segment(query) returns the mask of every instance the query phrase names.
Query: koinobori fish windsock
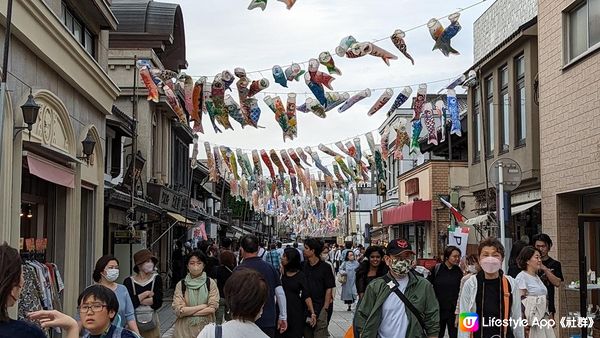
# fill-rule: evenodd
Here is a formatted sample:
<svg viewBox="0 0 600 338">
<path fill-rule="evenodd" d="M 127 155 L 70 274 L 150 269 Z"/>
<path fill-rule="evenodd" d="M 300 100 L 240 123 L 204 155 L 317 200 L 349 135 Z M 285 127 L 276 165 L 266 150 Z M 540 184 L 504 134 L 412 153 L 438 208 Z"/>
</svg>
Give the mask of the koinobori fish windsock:
<svg viewBox="0 0 600 338">
<path fill-rule="evenodd" d="M 424 104 L 423 113 L 425 119 L 425 123 L 428 133 L 428 144 L 438 145 L 437 132 L 435 122 L 433 114 L 433 108 L 431 103 L 428 102 Z"/>
<path fill-rule="evenodd" d="M 223 82 L 225 90 L 230 90 L 231 92 L 231 86 L 233 83 L 235 79 L 233 74 L 229 71 L 228 70 L 224 70 L 220 75 L 221 81 Z"/>
<path fill-rule="evenodd" d="M 412 122 L 412 133 L 411 137 L 410 154 L 412 154 L 416 153 L 417 149 L 419 149 L 419 139 L 422 129 L 422 124 L 420 118 L 419 120 L 413 121 Z"/>
<path fill-rule="evenodd" d="M 297 147 L 296 150 L 296 151 L 298 155 L 307 166 L 312 166 L 309 162 L 307 156 L 301 147 Z"/>
<path fill-rule="evenodd" d="M 250 164 L 248 158 L 244 156 L 245 155 L 238 147 L 235 152 L 237 159 L 238 163 L 240 163 L 240 166 L 242 170 L 242 174 L 248 176 L 249 178 L 252 174 L 252 169 Z"/>
<path fill-rule="evenodd" d="M 327 92 L 326 94 L 326 98 L 327 102 L 325 106 L 325 112 L 331 111 L 332 110 L 338 106 L 342 104 L 350 98 L 349 94 L 346 92 L 339 94 L 341 93 L 335 92 Z"/>
<path fill-rule="evenodd" d="M 418 89 L 416 98 L 414 102 L 413 109 L 413 116 L 412 121 L 418 120 L 421 118 L 421 114 L 423 110 L 423 106 L 425 102 L 427 93 L 427 84 L 420 84 Z"/>
<path fill-rule="evenodd" d="M 388 112 L 388 116 L 389 115 L 393 113 L 403 105 L 408 99 L 412 93 L 412 89 L 410 86 L 406 86 L 398 95 L 395 100 L 390 109 Z"/>
<path fill-rule="evenodd" d="M 355 148 L 356 148 L 356 157 L 357 161 L 361 161 L 363 155 L 361 145 L 361 141 L 359 137 L 355 137 L 353 140 Z"/>
<path fill-rule="evenodd" d="M 252 150 L 252 157 L 254 168 L 254 172 L 253 172 L 255 176 L 260 177 L 263 175 L 262 166 L 260 163 L 260 161 L 259 154 L 257 150 Z"/>
<path fill-rule="evenodd" d="M 347 182 L 347 179 L 346 179 L 341 175 L 338 164 L 337 163 L 333 163 L 333 172 L 335 176 L 338 180 L 338 181 L 343 182 Z"/>
<path fill-rule="evenodd" d="M 273 165 L 269 156 L 265 150 L 260 150 L 261 157 L 266 166 L 270 173 L 271 178 L 275 179 L 276 176 L 275 173 Z"/>
<path fill-rule="evenodd" d="M 333 157 L 338 156 L 340 156 L 340 154 L 334 151 L 322 143 L 318 145 L 318 149 L 322 152 Z"/>
<path fill-rule="evenodd" d="M 462 132 L 459 113 L 459 109 L 455 91 L 454 89 L 449 89 L 447 92 L 447 100 L 448 112 L 449 112 L 452 124 L 450 133 L 458 136 L 462 136 Z"/>
<path fill-rule="evenodd" d="M 325 96 L 325 92 L 322 84 L 317 83 L 313 81 L 312 80 L 310 74 L 311 73 L 306 73 L 304 77 L 305 77 L 305 82 L 306 84 L 314 95 L 321 105 L 325 106 L 327 104 L 327 100 Z"/>
<path fill-rule="evenodd" d="M 204 133 L 201 122 L 202 118 L 202 112 L 204 104 L 204 94 L 203 92 L 206 81 L 206 77 L 202 77 L 198 79 L 194 85 L 192 98 L 193 104 L 193 108 L 191 114 L 191 119 L 196 122 L 200 129 L 200 133 Z"/>
<path fill-rule="evenodd" d="M 341 141 L 339 141 L 335 143 L 336 147 L 342 151 L 345 154 L 350 156 L 350 152 L 349 151 L 344 145 Z"/>
<path fill-rule="evenodd" d="M 282 158 L 283 162 L 287 168 L 290 175 L 296 175 L 296 173 L 294 167 L 290 158 L 286 150 L 281 149 L 283 150 L 280 150 L 281 160 Z"/>
<path fill-rule="evenodd" d="M 393 43 L 404 56 L 410 60 L 413 65 L 414 65 L 414 60 L 407 50 L 407 46 L 404 40 L 405 36 L 405 32 L 404 32 L 398 28 L 391 36 L 391 40 Z"/>
<path fill-rule="evenodd" d="M 372 132 L 369 132 L 365 134 L 366 139 L 369 146 L 369 150 L 370 150 L 372 154 L 374 154 L 376 149 L 374 138 L 372 134 Z"/>
<path fill-rule="evenodd" d="M 440 143 L 441 143 L 445 141 L 446 133 L 446 120 L 447 122 L 446 109 L 443 100 L 437 100 L 435 104 L 435 111 L 434 115 L 436 115 L 440 118 L 441 134 Z"/>
<path fill-rule="evenodd" d="M 308 65 L 308 72 L 311 81 L 322 85 L 326 87 L 330 90 L 333 90 L 331 83 L 336 79 L 329 75 L 318 70 L 320 64 L 318 60 L 314 59 L 310 59 Z"/>
<path fill-rule="evenodd" d="M 301 168 L 304 169 L 304 168 L 298 155 L 294 149 L 293 148 L 289 148 L 287 151 L 289 155 L 296 165 L 296 166 Z"/>
<path fill-rule="evenodd" d="M 148 91 L 147 101 L 159 102 L 159 94 L 157 85 L 154 81 L 148 67 L 144 65 L 139 69 L 139 73 L 142 80 L 144 84 Z"/>
<path fill-rule="evenodd" d="M 212 85 L 211 90 L 211 96 L 214 106 L 214 110 L 215 120 L 220 124 L 226 129 L 233 129 L 230 123 L 229 119 L 229 115 L 227 110 L 225 106 L 224 97 L 224 87 L 223 82 L 219 79 L 215 79 Z"/>
<path fill-rule="evenodd" d="M 324 107 L 317 101 L 310 97 L 306 99 L 305 104 L 309 109 L 312 112 L 316 115 L 321 118 L 326 118 L 326 115 Z"/>
<path fill-rule="evenodd" d="M 204 142 L 204 146 L 207 158 L 207 166 L 209 170 L 209 178 L 211 182 L 217 182 L 219 177 L 218 178 L 218 174 L 215 160 L 213 156 L 209 142 Z"/>
<path fill-rule="evenodd" d="M 398 59 L 398 57 L 390 52 L 374 44 L 369 42 L 368 45 L 369 46 L 368 51 L 370 55 L 382 58 L 382 59 L 389 67 L 390 63 L 390 60 L 394 60 Z"/>
<path fill-rule="evenodd" d="M 370 116 L 374 114 L 382 108 L 392 97 L 394 93 L 394 92 L 391 88 L 387 88 L 381 95 L 373 105 L 368 112 L 368 116 Z"/>
<path fill-rule="evenodd" d="M 402 160 L 404 156 L 403 155 L 403 148 L 406 144 L 406 146 L 410 146 L 410 139 L 407 132 L 406 128 L 407 120 L 405 119 L 400 119 L 395 127 L 396 131 L 396 137 L 394 154 L 394 158 L 398 160 Z"/>
<path fill-rule="evenodd" d="M 256 8 L 259 8 L 264 11 L 267 5 L 267 0 L 252 0 L 249 5 L 248 8 L 248 10 L 252 10 Z"/>
<path fill-rule="evenodd" d="M 191 114 L 194 109 L 193 98 L 194 82 L 191 76 L 184 74 L 180 76 L 183 80 L 184 86 L 183 84 L 184 96 L 185 108 L 187 112 L 191 115 Z"/>
<path fill-rule="evenodd" d="M 329 52 L 323 52 L 319 54 L 319 62 L 326 67 L 329 73 L 331 74 L 335 74 L 341 76 L 342 74 L 341 69 L 337 68 L 331 55 Z"/>
<path fill-rule="evenodd" d="M 246 122 L 241 113 L 240 107 L 230 94 L 226 94 L 225 97 L 224 104 L 229 116 L 239 123 L 242 127 L 242 128 L 246 126 Z"/>
<path fill-rule="evenodd" d="M 461 26 L 458 21 L 461 13 L 454 13 L 449 16 L 450 25 L 444 29 L 442 25 L 438 20 L 434 18 L 430 19 L 427 25 L 429 29 L 431 36 L 435 42 L 435 44 L 432 50 L 438 49 L 447 57 L 451 54 L 460 54 L 458 51 L 451 47 L 451 39 L 461 30 Z"/>
<path fill-rule="evenodd" d="M 381 136 L 381 153 L 383 160 L 387 160 L 389 152 L 389 136 L 390 132 L 389 127 L 386 126 Z"/>
<path fill-rule="evenodd" d="M 326 176 L 332 176 L 330 171 L 322 164 L 319 157 L 317 153 L 315 152 L 310 151 L 310 148 L 306 147 L 305 149 L 310 155 L 316 167 L 322 171 Z"/>
<path fill-rule="evenodd" d="M 292 63 L 288 68 L 286 68 L 284 72 L 286 77 L 288 81 L 292 81 L 294 80 L 299 81 L 301 77 L 305 72 L 301 67 L 300 65 L 296 63 Z"/>
<path fill-rule="evenodd" d="M 284 141 L 286 138 L 293 139 L 297 136 L 297 127 L 296 104 L 296 93 L 288 93 L 286 105 L 286 113 L 288 121 L 288 127 L 284 134 Z"/>
<path fill-rule="evenodd" d="M 163 85 L 163 90 L 167 99 L 167 103 L 171 109 L 175 112 L 179 119 L 181 123 L 187 123 L 186 117 L 181 106 L 179 101 L 172 90 L 167 85 Z"/>
<path fill-rule="evenodd" d="M 271 149 L 269 153 L 271 159 L 274 165 L 278 168 L 280 176 L 281 178 L 282 176 L 282 179 L 286 172 L 285 168 L 281 160 L 278 156 L 275 150 Z"/>
<path fill-rule="evenodd" d="M 367 88 L 359 92 L 346 100 L 343 105 L 338 108 L 338 112 L 342 113 L 350 108 L 355 104 L 361 100 L 370 96 L 371 95 L 371 91 Z"/>
<path fill-rule="evenodd" d="M 209 99 L 206 99 L 205 103 L 208 113 L 211 123 L 215 132 L 215 133 L 219 133 L 223 132 L 217 127 L 215 120 L 216 115 L 215 108 L 213 102 L 211 98 L 207 98 Z"/>
<path fill-rule="evenodd" d="M 286 8 L 289 10 L 291 9 L 294 4 L 295 4 L 296 0 L 277 0 L 286 4 Z"/>
<path fill-rule="evenodd" d="M 282 86 L 287 88 L 287 79 L 283 70 L 280 65 L 276 65 L 272 67 L 272 72 L 275 82 L 281 85 Z"/>
<path fill-rule="evenodd" d="M 253 82 L 250 85 L 248 93 L 248 97 L 252 97 L 261 91 L 269 87 L 269 83 L 268 79 L 264 78 L 260 80 L 251 81 Z"/>
</svg>

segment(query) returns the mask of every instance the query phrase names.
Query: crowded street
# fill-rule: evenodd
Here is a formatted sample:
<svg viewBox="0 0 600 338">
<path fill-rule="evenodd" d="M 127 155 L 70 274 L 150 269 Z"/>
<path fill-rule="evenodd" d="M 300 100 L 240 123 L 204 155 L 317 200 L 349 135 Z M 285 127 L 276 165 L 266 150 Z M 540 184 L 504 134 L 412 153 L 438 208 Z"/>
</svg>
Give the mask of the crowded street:
<svg viewBox="0 0 600 338">
<path fill-rule="evenodd" d="M 600 338 L 600 0 L 0 0 L 0 338 Z"/>
</svg>

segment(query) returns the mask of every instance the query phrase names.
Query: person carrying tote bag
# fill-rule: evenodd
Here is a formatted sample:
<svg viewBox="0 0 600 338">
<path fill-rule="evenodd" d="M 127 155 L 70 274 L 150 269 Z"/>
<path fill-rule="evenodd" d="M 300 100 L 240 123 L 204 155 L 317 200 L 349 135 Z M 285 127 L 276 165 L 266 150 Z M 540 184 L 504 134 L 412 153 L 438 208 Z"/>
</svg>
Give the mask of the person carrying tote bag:
<svg viewBox="0 0 600 338">
<path fill-rule="evenodd" d="M 136 322 L 142 337 L 147 338 L 160 338 L 160 326 L 158 316 L 156 312 L 163 305 L 162 278 L 154 271 L 159 260 L 149 250 L 144 249 L 134 253 L 134 261 L 135 265 L 133 269 L 136 274 L 125 279 L 124 283 L 128 290 L 131 299 L 135 309 L 135 314 Z"/>
</svg>

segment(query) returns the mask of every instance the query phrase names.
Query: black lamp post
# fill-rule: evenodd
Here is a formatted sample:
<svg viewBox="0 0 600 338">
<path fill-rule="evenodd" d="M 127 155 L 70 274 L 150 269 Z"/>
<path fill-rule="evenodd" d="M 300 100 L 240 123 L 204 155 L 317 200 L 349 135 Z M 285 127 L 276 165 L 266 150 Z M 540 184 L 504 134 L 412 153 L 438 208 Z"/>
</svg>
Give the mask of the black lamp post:
<svg viewBox="0 0 600 338">
<path fill-rule="evenodd" d="M 14 137 L 20 132 L 26 129 L 29 131 L 29 137 L 31 140 L 31 133 L 33 125 L 36 123 L 40 107 L 35 101 L 30 89 L 30 93 L 27 100 L 21 107 L 24 123 L 28 125 L 26 127 L 20 126 L 15 126 L 14 129 L 15 130 Z"/>
</svg>

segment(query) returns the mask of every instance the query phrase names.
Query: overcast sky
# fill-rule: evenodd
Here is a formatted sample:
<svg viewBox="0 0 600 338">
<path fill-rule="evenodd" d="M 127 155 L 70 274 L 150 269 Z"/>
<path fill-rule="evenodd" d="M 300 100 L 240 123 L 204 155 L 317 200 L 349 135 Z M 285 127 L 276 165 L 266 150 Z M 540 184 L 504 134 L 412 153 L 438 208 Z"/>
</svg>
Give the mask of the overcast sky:
<svg viewBox="0 0 600 338">
<path fill-rule="evenodd" d="M 426 26 L 408 32 L 405 39 L 409 51 L 415 60 L 414 66 L 397 50 L 388 37 L 397 29 L 407 30 L 426 23 L 431 17 L 441 17 L 480 1 L 477 0 L 298 0 L 291 10 L 287 10 L 283 2 L 270 0 L 265 11 L 246 9 L 251 0 L 160 0 L 178 3 L 182 6 L 186 33 L 187 74 L 197 77 L 201 75 L 212 76 L 226 69 L 232 72 L 235 67 L 243 67 L 248 71 L 269 69 L 277 63 L 282 66 L 315 58 L 323 51 L 331 51 L 337 66 L 344 72 L 333 83 L 334 90 L 339 92 L 369 88 L 394 87 L 449 78 L 462 74 L 473 62 L 473 23 L 494 1 L 489 0 L 461 13 L 460 22 L 463 28 L 452 41 L 452 46 L 462 54 L 446 58 L 439 50 L 431 51 L 434 43 Z M 326 119 L 298 112 L 298 138 L 283 143 L 282 132 L 269 108 L 263 102 L 263 94 L 257 94 L 262 113 L 259 123 L 266 129 L 244 128 L 231 119 L 234 129 L 216 135 L 207 116 L 202 117 L 205 133 L 200 135 L 200 140 L 242 149 L 277 149 L 301 146 L 315 146 L 348 139 L 378 128 L 385 119 L 391 102 L 371 118 L 365 113 L 383 91 L 373 91 L 371 96 L 340 115 L 336 109 L 329 112 Z M 387 38 L 376 44 L 398 56 L 398 60 L 392 60 L 389 68 L 381 59 L 369 55 L 355 59 L 340 58 L 332 52 L 343 37 L 352 35 L 359 41 L 371 41 L 382 38 Z M 271 84 L 267 92 L 279 92 L 284 102 L 288 92 L 309 92 L 303 81 L 290 84 L 285 88 L 274 82 L 271 71 L 266 71 L 261 74 L 248 74 L 251 79 L 267 78 Z M 429 85 L 428 93 L 436 93 L 446 82 Z M 298 95 L 298 106 L 305 101 L 307 95 Z M 448 26 L 448 19 L 441 19 L 442 25 Z M 237 92 L 233 96 L 238 101 Z M 367 147 L 363 138 L 363 148 Z M 326 72 L 325 66 L 319 69 Z M 394 96 L 400 91 L 396 88 Z"/>
</svg>

